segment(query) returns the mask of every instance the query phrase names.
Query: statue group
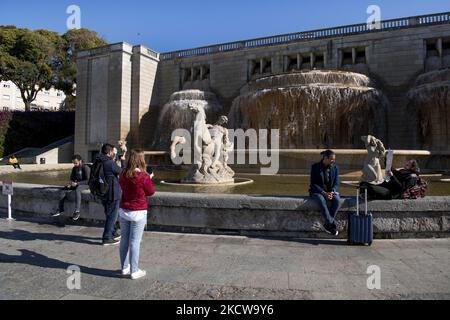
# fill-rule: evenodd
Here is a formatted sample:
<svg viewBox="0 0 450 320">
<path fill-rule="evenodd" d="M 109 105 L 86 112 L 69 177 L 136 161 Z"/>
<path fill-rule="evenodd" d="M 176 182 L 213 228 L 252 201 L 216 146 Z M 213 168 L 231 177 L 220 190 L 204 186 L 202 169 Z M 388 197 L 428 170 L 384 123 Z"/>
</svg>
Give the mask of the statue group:
<svg viewBox="0 0 450 320">
<path fill-rule="evenodd" d="M 196 105 L 190 105 L 189 110 L 195 114 L 194 124 L 192 128 L 193 134 L 193 140 L 194 162 L 187 175 L 181 182 L 182 183 L 210 184 L 225 183 L 233 183 L 235 173 L 228 165 L 229 153 L 233 151 L 233 144 L 230 142 L 227 128 L 228 118 L 224 116 L 219 117 L 218 121 L 213 125 L 206 123 L 206 115 L 204 109 Z M 171 158 L 175 158 L 175 148 L 177 144 L 185 144 L 187 140 L 186 137 L 176 136 L 172 139 L 171 152 Z"/>
</svg>

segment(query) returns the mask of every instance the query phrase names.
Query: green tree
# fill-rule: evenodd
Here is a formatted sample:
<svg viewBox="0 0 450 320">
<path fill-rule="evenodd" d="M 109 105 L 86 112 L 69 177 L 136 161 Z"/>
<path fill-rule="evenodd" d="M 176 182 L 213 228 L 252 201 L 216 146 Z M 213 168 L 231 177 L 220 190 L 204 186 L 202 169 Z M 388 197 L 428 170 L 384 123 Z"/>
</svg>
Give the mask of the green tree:
<svg viewBox="0 0 450 320">
<path fill-rule="evenodd" d="M 52 86 L 63 91 L 68 96 L 72 96 L 66 104 L 73 105 L 73 97 L 76 85 L 76 55 L 80 51 L 108 44 L 94 32 L 87 29 L 70 30 L 61 36 L 57 33 L 41 29 L 33 31 L 26 29 L 20 29 L 13 26 L 0 26 L 0 80 L 11 81 L 19 88 L 26 111 L 31 111 L 31 103 L 35 100 L 38 93 L 44 89 L 49 90 Z"/>
</svg>

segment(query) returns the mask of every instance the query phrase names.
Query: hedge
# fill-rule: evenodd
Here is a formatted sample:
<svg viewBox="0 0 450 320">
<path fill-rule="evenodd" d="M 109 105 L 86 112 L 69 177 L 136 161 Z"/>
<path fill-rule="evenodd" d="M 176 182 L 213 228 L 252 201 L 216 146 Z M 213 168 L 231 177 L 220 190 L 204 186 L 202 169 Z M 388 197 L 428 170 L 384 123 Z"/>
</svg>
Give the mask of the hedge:
<svg viewBox="0 0 450 320">
<path fill-rule="evenodd" d="M 40 148 L 74 134 L 75 118 L 75 112 L 44 112 L 34 111 L 32 112 L 0 112 L 0 157 L 16 152 L 24 148 L 31 147 Z"/>
</svg>

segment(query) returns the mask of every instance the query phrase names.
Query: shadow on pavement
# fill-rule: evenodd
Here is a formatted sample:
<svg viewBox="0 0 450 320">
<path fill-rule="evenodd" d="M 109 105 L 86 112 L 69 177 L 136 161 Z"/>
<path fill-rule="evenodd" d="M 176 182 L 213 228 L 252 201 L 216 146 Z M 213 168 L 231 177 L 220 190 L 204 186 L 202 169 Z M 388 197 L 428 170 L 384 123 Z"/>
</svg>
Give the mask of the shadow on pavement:
<svg viewBox="0 0 450 320">
<path fill-rule="evenodd" d="M 81 273 L 86 274 L 97 276 L 107 277 L 114 278 L 120 278 L 121 276 L 118 270 L 106 270 L 82 266 L 65 262 L 45 256 L 36 252 L 24 249 L 20 249 L 21 255 L 11 255 L 0 253 L 0 263 L 14 263 L 23 264 L 45 268 L 61 269 L 66 270 L 69 266 L 76 265 L 80 268 Z"/>
<path fill-rule="evenodd" d="M 72 242 L 84 244 L 95 245 L 101 245 L 101 239 L 99 238 L 86 237 L 82 236 L 70 235 L 50 233 L 37 233 L 31 232 L 24 230 L 15 229 L 7 232 L 3 231 L 0 231 L 0 238 L 10 240 L 31 241 L 40 240 L 57 241 Z M 96 241 L 90 241 L 92 240 L 98 240 Z"/>
<path fill-rule="evenodd" d="M 343 246 L 348 246 L 347 240 L 338 238 L 336 239 L 325 239 L 303 238 L 299 238 L 279 237 L 275 237 L 253 236 L 245 236 L 248 238 L 260 239 L 265 240 L 274 240 L 290 242 L 294 242 L 304 244 L 314 245 L 317 246 L 322 245 Z"/>
</svg>

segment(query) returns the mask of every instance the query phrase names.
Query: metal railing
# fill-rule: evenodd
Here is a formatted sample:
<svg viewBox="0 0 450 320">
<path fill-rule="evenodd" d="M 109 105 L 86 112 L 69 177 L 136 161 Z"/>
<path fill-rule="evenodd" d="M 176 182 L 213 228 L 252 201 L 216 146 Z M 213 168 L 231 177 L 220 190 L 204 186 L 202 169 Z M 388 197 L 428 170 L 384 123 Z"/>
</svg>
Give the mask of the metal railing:
<svg viewBox="0 0 450 320">
<path fill-rule="evenodd" d="M 232 51 L 248 48 L 260 47 L 264 46 L 281 44 L 293 42 L 304 41 L 334 37 L 338 37 L 373 32 L 412 27 L 417 26 L 450 23 L 450 12 L 441 13 L 426 15 L 401 18 L 381 21 L 379 29 L 373 29 L 366 23 L 315 30 L 311 31 L 293 33 L 246 40 L 220 44 L 170 52 L 160 54 L 160 60 L 168 60 L 187 57 L 205 55 L 213 53 Z"/>
</svg>

